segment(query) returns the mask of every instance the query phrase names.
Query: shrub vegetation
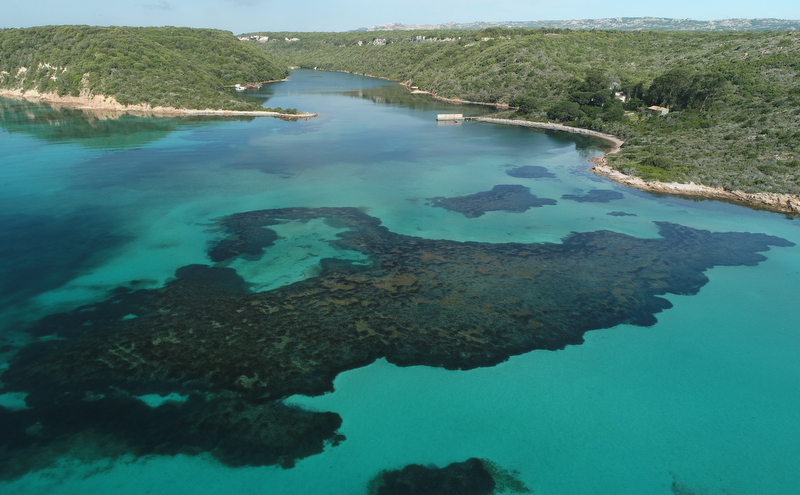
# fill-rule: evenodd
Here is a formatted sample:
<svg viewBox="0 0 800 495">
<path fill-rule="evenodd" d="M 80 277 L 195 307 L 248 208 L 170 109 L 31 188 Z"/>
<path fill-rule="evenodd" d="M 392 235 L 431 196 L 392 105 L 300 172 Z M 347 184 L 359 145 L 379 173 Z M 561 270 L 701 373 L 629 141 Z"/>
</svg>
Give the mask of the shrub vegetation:
<svg viewBox="0 0 800 495">
<path fill-rule="evenodd" d="M 697 32 L 536 30 L 492 28 L 479 31 L 400 31 L 332 33 L 266 33 L 272 40 L 258 45 L 287 65 L 372 75 L 409 83 L 444 97 L 512 105 L 517 110 L 507 116 L 535 120 L 552 120 L 616 134 L 627 140 L 621 153 L 609 156 L 611 164 L 622 171 L 649 179 L 698 183 L 753 192 L 800 193 L 800 35 L 795 32 Z M 667 116 L 647 116 L 648 105 L 670 107 Z M 626 102 L 613 98 L 615 90 L 626 93 Z M 300 38 L 289 43 L 283 39 Z"/>
<path fill-rule="evenodd" d="M 259 105 L 235 97 L 225 86 L 237 83 L 258 82 L 285 78 L 289 71 L 264 51 L 240 41 L 229 32 L 216 30 L 167 27 L 142 27 L 43 26 L 33 28 L 0 30 L 0 88 L 32 90 L 77 96 L 82 92 L 112 96 L 122 104 L 144 104 L 192 109 L 260 109 Z"/>
</svg>

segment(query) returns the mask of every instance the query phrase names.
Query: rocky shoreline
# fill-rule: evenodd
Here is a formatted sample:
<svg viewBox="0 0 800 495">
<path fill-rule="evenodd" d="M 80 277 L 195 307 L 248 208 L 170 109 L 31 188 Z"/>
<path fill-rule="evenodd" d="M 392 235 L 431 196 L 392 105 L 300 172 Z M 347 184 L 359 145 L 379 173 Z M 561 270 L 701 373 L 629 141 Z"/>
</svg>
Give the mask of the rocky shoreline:
<svg viewBox="0 0 800 495">
<path fill-rule="evenodd" d="M 147 104 L 123 105 L 110 96 L 100 95 L 82 94 L 78 96 L 61 96 L 55 93 L 40 93 L 34 90 L 30 91 L 0 89 L 0 97 L 23 99 L 42 102 L 55 106 L 61 106 L 80 110 L 138 114 L 170 117 L 174 116 L 195 115 L 247 116 L 260 117 L 264 116 L 295 119 L 317 117 L 316 113 L 306 113 L 292 114 L 268 111 L 249 111 L 210 109 L 186 109 L 171 107 L 151 106 Z"/>
<path fill-rule="evenodd" d="M 625 185 L 647 191 L 667 194 L 691 196 L 730 201 L 743 204 L 747 206 L 760 208 L 783 213 L 800 214 L 800 197 L 792 195 L 769 193 L 764 192 L 754 193 L 717 188 L 693 183 L 666 183 L 658 181 L 647 181 L 639 177 L 627 175 L 607 165 L 603 157 L 597 157 L 590 160 L 596 164 L 590 169 L 595 173 Z"/>
<path fill-rule="evenodd" d="M 648 181 L 636 176 L 627 175 L 615 169 L 607 164 L 606 156 L 613 153 L 619 152 L 624 141 L 616 136 L 586 129 L 571 127 L 558 124 L 518 120 L 483 118 L 474 118 L 470 120 L 533 127 L 595 136 L 610 142 L 612 146 L 603 156 L 591 158 L 593 172 L 619 183 L 642 190 L 659 193 L 707 198 L 734 202 L 748 206 L 783 213 L 800 214 L 800 197 L 794 195 L 769 193 L 765 192 L 754 193 L 713 187 L 691 183 Z"/>
<path fill-rule="evenodd" d="M 766 192 L 750 193 L 689 183 L 666 183 L 658 181 L 648 181 L 636 176 L 627 175 L 608 165 L 606 156 L 620 151 L 624 141 L 617 136 L 587 129 L 573 127 L 552 123 L 521 120 L 476 117 L 469 120 L 484 122 L 540 128 L 589 135 L 603 139 L 611 143 L 612 147 L 605 152 L 603 156 L 591 158 L 593 172 L 619 183 L 642 190 L 659 193 L 707 198 L 735 202 L 746 206 L 783 213 L 800 214 L 800 197 L 795 195 L 770 193 Z M 459 104 L 482 104 L 475 102 L 441 97 L 428 91 L 417 90 L 413 93 L 425 93 L 438 100 Z M 482 103 L 499 108 L 511 108 L 506 105 L 501 105 Z M 409 83 L 400 83 L 407 87 L 411 90 Z"/>
</svg>

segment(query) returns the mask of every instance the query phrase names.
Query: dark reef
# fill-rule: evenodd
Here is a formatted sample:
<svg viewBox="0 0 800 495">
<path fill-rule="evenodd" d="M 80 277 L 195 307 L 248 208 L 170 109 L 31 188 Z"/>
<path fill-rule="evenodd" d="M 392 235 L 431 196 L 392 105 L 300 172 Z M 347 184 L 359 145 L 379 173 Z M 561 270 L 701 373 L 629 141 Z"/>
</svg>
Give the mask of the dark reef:
<svg viewBox="0 0 800 495">
<path fill-rule="evenodd" d="M 411 464 L 397 470 L 383 470 L 371 480 L 367 488 L 367 495 L 489 495 L 495 493 L 533 493 L 515 474 L 506 470 L 493 461 L 486 459 L 471 458 L 465 461 L 453 463 L 443 468 Z"/>
<path fill-rule="evenodd" d="M 379 474 L 368 495 L 491 495 L 495 489 L 495 482 L 490 473 L 478 458 L 472 458 L 460 463 L 453 463 L 443 468 L 429 467 L 416 464 L 411 464 L 399 470 L 385 471 Z"/>
<path fill-rule="evenodd" d="M 606 214 L 610 216 L 623 217 L 628 216 L 635 217 L 639 216 L 637 214 L 629 213 L 621 211 L 613 211 Z"/>
<path fill-rule="evenodd" d="M 530 193 L 530 189 L 520 185 L 495 185 L 491 191 L 485 191 L 465 196 L 448 198 L 441 197 L 429 198 L 431 206 L 443 208 L 461 213 L 470 218 L 480 217 L 488 211 L 503 211 L 521 213 L 533 207 L 541 207 L 547 205 L 555 205 L 558 201 L 547 198 L 539 198 Z"/>
<path fill-rule="evenodd" d="M 554 178 L 557 176 L 550 172 L 547 168 L 540 166 L 520 166 L 507 171 L 506 174 L 512 177 L 519 178 Z"/>
<path fill-rule="evenodd" d="M 46 317 L 30 330 L 36 335 L 57 337 L 31 343 L 20 351 L 2 377 L 4 392 L 28 392 L 26 411 L 0 411 L 0 474 L 22 471 L 8 467 L 30 451 L 87 430 L 114 439 L 124 449 L 137 454 L 208 451 L 230 465 L 277 464 L 286 466 L 343 439 L 337 433 L 341 420 L 335 413 L 314 413 L 283 405 L 282 399 L 293 394 L 315 395 L 331 390 L 334 377 L 342 371 L 364 366 L 381 357 L 400 366 L 424 365 L 463 369 L 495 365 L 515 355 L 538 349 L 554 350 L 582 342 L 584 332 L 625 323 L 646 326 L 656 322 L 655 314 L 672 305 L 661 294 L 695 294 L 708 280 L 702 273 L 713 266 L 756 265 L 770 246 L 791 246 L 787 240 L 762 234 L 712 232 L 658 222 L 661 238 L 642 239 L 608 231 L 570 234 L 561 244 L 482 243 L 424 239 L 390 232 L 378 220 L 354 208 L 290 208 L 234 214 L 219 221 L 227 237 L 209 250 L 215 261 L 263 255 L 274 240 L 268 225 L 319 218 L 346 230 L 333 243 L 340 249 L 360 251 L 368 256 L 371 264 L 359 267 L 342 260 L 324 259 L 319 276 L 269 291 L 254 293 L 234 269 L 194 264 L 177 270 L 177 278 L 161 289 L 120 290 L 107 301 Z M 133 397 L 143 394 L 172 392 L 188 395 L 189 401 L 150 408 Z"/>
<path fill-rule="evenodd" d="M 605 190 L 591 190 L 583 195 L 578 195 L 568 194 L 562 195 L 561 199 L 570 200 L 583 203 L 606 203 L 614 200 L 623 199 L 625 195 L 617 191 Z"/>
<path fill-rule="evenodd" d="M 327 443 L 336 443 L 345 438 L 334 433 L 341 425 L 341 417 L 331 412 L 316 413 L 286 406 L 282 402 L 245 398 L 233 393 L 207 394 L 192 393 L 186 402 L 167 402 L 158 407 L 152 408 L 130 394 L 108 387 L 100 394 L 88 393 L 78 397 L 67 393 L 46 401 L 39 393 L 29 401 L 31 409 L 11 413 L 0 408 L 0 436 L 7 451 L 0 454 L 0 479 L 18 476 L 30 469 L 29 462 L 39 462 L 53 442 L 60 442 L 64 451 L 65 439 L 73 438 L 79 441 L 65 443 L 71 449 L 86 450 L 80 439 L 90 433 L 94 443 L 100 443 L 106 457 L 129 452 L 138 456 L 155 454 L 163 455 L 211 453 L 224 463 L 233 466 L 278 464 L 284 467 L 292 467 L 297 459 L 321 452 Z"/>
</svg>

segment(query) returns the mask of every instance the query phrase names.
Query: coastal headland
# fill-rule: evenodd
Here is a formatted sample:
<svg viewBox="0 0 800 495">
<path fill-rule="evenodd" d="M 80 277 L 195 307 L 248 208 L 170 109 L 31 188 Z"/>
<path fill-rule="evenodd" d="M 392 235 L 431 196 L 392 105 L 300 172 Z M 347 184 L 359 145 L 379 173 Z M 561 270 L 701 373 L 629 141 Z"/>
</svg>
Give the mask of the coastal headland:
<svg viewBox="0 0 800 495">
<path fill-rule="evenodd" d="M 61 96 L 56 93 L 40 93 L 34 90 L 29 91 L 0 89 L 0 97 L 15 98 L 38 101 L 52 105 L 82 110 L 162 116 L 203 115 L 273 117 L 296 119 L 315 117 L 319 114 L 306 112 L 294 114 L 284 112 L 249 110 L 195 109 L 190 109 L 159 106 L 154 107 L 146 104 L 123 105 L 111 96 L 83 94 L 79 96 Z"/>
<path fill-rule="evenodd" d="M 416 32 L 387 31 L 380 33 L 297 33 L 298 42 L 259 44 L 269 55 L 303 67 L 323 66 L 327 70 L 368 74 L 400 81 L 413 92 L 451 103 L 482 104 L 510 110 L 505 117 L 547 121 L 624 136 L 626 142 L 619 153 L 608 157 L 608 165 L 627 175 L 643 178 L 647 190 L 746 203 L 753 207 L 797 214 L 796 197 L 800 195 L 800 152 L 798 148 L 798 99 L 795 93 L 782 90 L 795 76 L 800 39 L 788 32 L 732 33 L 695 32 L 673 33 L 659 31 L 615 32 L 483 29 L 467 40 L 459 30 Z M 647 115 L 649 106 L 669 107 L 669 114 Z M 576 59 L 565 64 L 564 53 L 574 54 Z M 715 191 L 692 187 L 705 184 Z M 676 192 L 674 183 L 687 184 Z M 366 37 L 380 41 L 377 46 Z"/>
<path fill-rule="evenodd" d="M 594 164 L 591 168 L 592 172 L 624 185 L 646 191 L 657 193 L 722 200 L 783 213 L 800 214 L 800 197 L 795 195 L 770 193 L 766 192 L 752 193 L 691 183 L 667 182 L 648 180 L 635 176 L 626 174 L 608 165 L 606 156 L 620 151 L 625 141 L 617 136 L 592 130 L 554 123 L 523 120 L 475 117 L 468 120 L 499 124 L 514 125 L 581 134 L 594 136 L 609 142 L 613 145 L 600 156 L 588 159 Z M 499 109 L 509 109 L 508 105 L 489 104 L 441 97 L 429 91 L 411 88 L 407 83 L 403 83 L 414 94 L 426 94 L 438 100 L 456 104 L 472 104 L 493 106 Z"/>
<path fill-rule="evenodd" d="M 729 201 L 763 209 L 771 210 L 785 213 L 800 214 L 800 197 L 792 195 L 761 192 L 757 193 L 749 193 L 742 191 L 711 187 L 699 184 L 670 182 L 648 181 L 636 176 L 627 175 L 607 165 L 604 157 L 595 157 L 590 159 L 595 165 L 590 169 L 595 173 L 625 185 L 647 191 L 668 194 L 699 197 Z"/>
<path fill-rule="evenodd" d="M 588 160 L 594 164 L 591 168 L 592 172 L 624 185 L 646 191 L 667 194 L 698 197 L 728 201 L 739 203 L 749 206 L 785 213 L 800 214 L 800 197 L 794 195 L 769 193 L 765 192 L 754 193 L 707 186 L 701 184 L 672 182 L 650 181 L 634 176 L 625 174 L 608 165 L 606 156 L 620 151 L 624 141 L 617 136 L 587 129 L 572 127 L 560 124 L 519 120 L 485 118 L 481 117 L 469 119 L 474 121 L 523 126 L 589 135 L 611 142 L 612 147 L 605 151 L 603 156 L 593 157 Z"/>
</svg>

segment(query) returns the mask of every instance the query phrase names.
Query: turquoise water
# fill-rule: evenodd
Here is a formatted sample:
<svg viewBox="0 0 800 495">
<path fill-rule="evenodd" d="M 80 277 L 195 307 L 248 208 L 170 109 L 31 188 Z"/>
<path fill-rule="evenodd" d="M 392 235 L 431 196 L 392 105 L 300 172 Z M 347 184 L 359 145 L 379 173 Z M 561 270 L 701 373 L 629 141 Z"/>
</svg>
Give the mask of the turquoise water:
<svg viewBox="0 0 800 495">
<path fill-rule="evenodd" d="M 0 263 L 3 367 L 31 339 L 24 326 L 44 315 L 104 299 L 116 287 L 159 288 L 174 278 L 176 269 L 189 264 L 208 264 L 207 247 L 221 236 L 214 219 L 237 212 L 284 207 L 359 207 L 398 234 L 456 241 L 557 243 L 570 233 L 608 230 L 642 238 L 658 238 L 656 220 L 712 231 L 765 233 L 800 244 L 800 223 L 785 216 L 718 202 L 655 196 L 615 184 L 589 173 L 587 158 L 598 154 L 601 144 L 574 137 L 480 123 L 436 124 L 436 113 L 482 114 L 482 107 L 454 107 L 409 94 L 393 83 L 345 74 L 298 71 L 286 82 L 269 85 L 258 96 L 270 105 L 321 113 L 308 121 L 127 118 L 107 119 L 4 99 L 1 127 Z M 381 360 L 336 376 L 334 392 L 316 397 L 292 396 L 287 402 L 318 411 L 340 414 L 345 442 L 299 461 L 295 467 L 227 467 L 208 454 L 104 458 L 90 454 L 68 455 L 0 485 L 8 493 L 364 493 L 367 481 L 379 471 L 414 463 L 446 464 L 472 457 L 489 458 L 518 475 L 536 494 L 791 494 L 800 481 L 795 465 L 800 456 L 800 366 L 796 300 L 800 270 L 798 247 L 780 247 L 763 253 L 767 259 L 756 266 L 719 266 L 704 273 L 710 281 L 695 295 L 665 295 L 672 304 L 651 328 L 626 325 L 587 333 L 583 344 L 556 351 L 532 351 L 492 367 L 459 372 L 420 366 L 400 368 Z M 321 258 L 334 257 L 365 264 L 364 256 L 327 243 L 341 230 L 314 220 L 279 225 L 276 245 L 264 258 L 226 262 L 258 290 L 269 290 L 317 276 Z M 537 196 L 558 202 L 518 213 L 491 210 L 476 218 L 429 205 L 428 198 L 467 196 L 500 184 L 525 185 Z M 592 190 L 616 191 L 623 197 L 604 203 L 570 201 L 561 196 L 585 194 Z M 535 179 L 510 177 L 506 171 L 528 165 L 545 167 L 556 177 Z M 24 398 L 16 392 L 0 395 L 6 410 L 22 409 Z"/>
</svg>

